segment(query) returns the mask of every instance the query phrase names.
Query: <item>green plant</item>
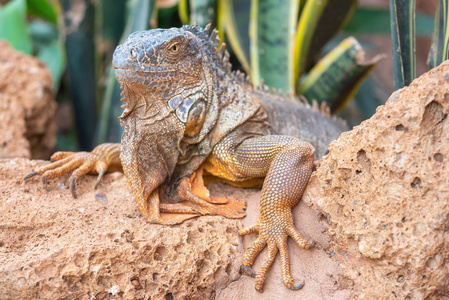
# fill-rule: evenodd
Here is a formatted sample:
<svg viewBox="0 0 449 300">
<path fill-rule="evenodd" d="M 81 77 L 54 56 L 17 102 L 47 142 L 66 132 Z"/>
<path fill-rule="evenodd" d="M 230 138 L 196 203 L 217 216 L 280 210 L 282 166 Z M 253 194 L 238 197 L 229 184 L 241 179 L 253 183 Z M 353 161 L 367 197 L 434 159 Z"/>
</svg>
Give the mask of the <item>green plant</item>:
<svg viewBox="0 0 449 300">
<path fill-rule="evenodd" d="M 0 40 L 7 40 L 14 48 L 27 54 L 32 54 L 38 57 L 47 64 L 52 74 L 55 90 L 59 87 L 60 81 L 65 65 L 65 57 L 62 44 L 57 27 L 57 8 L 46 0 L 11 0 L 0 9 Z"/>
<path fill-rule="evenodd" d="M 438 0 L 437 5 L 435 16 L 435 24 L 434 33 L 432 39 L 432 44 L 429 56 L 429 67 L 432 68 L 437 66 L 449 58 L 449 24 L 448 20 L 449 16 L 449 4 L 447 0 Z"/>
<path fill-rule="evenodd" d="M 391 29 L 393 49 L 393 64 L 395 83 L 395 89 L 401 88 L 410 84 L 412 80 L 416 77 L 415 54 L 415 41 L 416 37 L 415 26 L 415 0 L 390 0 L 391 25 Z M 449 25 L 448 21 L 449 11 L 449 4 L 447 0 L 438 0 L 436 9 L 434 23 L 435 21 L 434 32 L 432 38 L 432 44 L 429 55 L 429 67 L 432 68 L 437 66 L 449 58 Z"/>
<path fill-rule="evenodd" d="M 174 7 L 160 8 L 156 0 L 84 0 L 82 9 L 74 9 L 75 1 L 63 0 L 53 5 L 45 0 L 12 0 L 0 10 L 0 38 L 7 38 L 18 48 L 43 58 L 54 73 L 56 91 L 60 86 L 60 79 L 65 66 L 64 53 L 67 53 L 67 77 L 76 116 L 79 145 L 83 149 L 90 149 L 95 142 L 120 141 L 121 131 L 117 117 L 120 113 L 120 91 L 110 64 L 113 50 L 119 42 L 128 36 L 130 32 L 155 27 L 169 27 L 195 23 L 203 27 L 209 23 L 218 28 L 220 38 L 228 43 L 234 66 L 250 74 L 255 85 L 265 84 L 274 88 L 305 95 L 310 100 L 328 103 L 332 110 L 341 109 L 355 93 L 379 57 L 368 61 L 359 59 L 362 55 L 361 46 L 354 39 L 344 40 L 350 33 L 372 30 L 369 20 L 373 20 L 386 13 L 357 8 L 357 0 L 330 1 L 326 0 L 281 0 L 181 0 Z M 359 107 L 369 107 L 369 111 L 364 114 L 366 118 L 378 104 L 368 91 L 357 95 L 365 95 L 362 101 L 366 104 Z M 44 30 L 39 27 L 42 23 L 51 25 L 53 29 L 51 38 L 42 38 Z M 11 27 L 1 25 L 20 20 L 13 32 L 4 32 Z M 62 43 L 62 32 L 65 32 L 65 50 Z M 38 21 L 29 18 L 30 15 L 38 15 Z M 65 97 L 67 90 L 63 89 L 60 96 Z M 386 31 L 381 25 L 378 30 Z M 57 21 L 64 20 L 64 25 Z M 74 19 L 73 12 L 78 13 Z"/>
</svg>

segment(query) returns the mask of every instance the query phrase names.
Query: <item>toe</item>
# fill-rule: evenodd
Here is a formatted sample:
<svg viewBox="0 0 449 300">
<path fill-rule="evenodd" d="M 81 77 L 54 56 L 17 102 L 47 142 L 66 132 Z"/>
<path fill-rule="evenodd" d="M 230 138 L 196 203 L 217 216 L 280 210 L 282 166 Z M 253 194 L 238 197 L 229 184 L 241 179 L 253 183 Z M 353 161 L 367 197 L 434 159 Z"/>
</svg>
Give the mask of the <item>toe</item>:
<svg viewBox="0 0 449 300">
<path fill-rule="evenodd" d="M 239 235 L 244 235 L 255 234 L 259 233 L 259 224 L 257 223 L 250 226 L 245 227 L 239 231 Z"/>
</svg>

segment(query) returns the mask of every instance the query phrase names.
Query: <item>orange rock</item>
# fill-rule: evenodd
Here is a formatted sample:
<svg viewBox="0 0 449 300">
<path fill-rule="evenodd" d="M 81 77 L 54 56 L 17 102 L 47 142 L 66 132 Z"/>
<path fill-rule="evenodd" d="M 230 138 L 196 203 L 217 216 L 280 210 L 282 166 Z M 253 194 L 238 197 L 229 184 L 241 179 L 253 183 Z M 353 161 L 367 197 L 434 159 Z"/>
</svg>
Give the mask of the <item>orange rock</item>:
<svg viewBox="0 0 449 300">
<path fill-rule="evenodd" d="M 307 203 L 322 213 L 332 241 L 329 251 L 335 251 L 336 257 L 345 271 L 344 278 L 354 285 L 353 299 L 380 299 L 384 298 L 411 299 L 440 299 L 449 292 L 449 117 L 449 62 L 446 62 L 412 82 L 410 86 L 393 93 L 385 105 L 378 108 L 374 116 L 349 132 L 343 133 L 338 140 L 331 144 L 328 155 L 320 162 L 318 170 L 313 174 L 304 198 Z"/>
<path fill-rule="evenodd" d="M 29 158 L 48 158 L 52 151 L 56 140 L 56 128 L 55 117 L 57 104 L 54 99 L 52 78 L 50 72 L 42 62 L 35 58 L 14 50 L 6 41 L 0 41 L 0 154 L 0 158 L 24 157 Z"/>
</svg>

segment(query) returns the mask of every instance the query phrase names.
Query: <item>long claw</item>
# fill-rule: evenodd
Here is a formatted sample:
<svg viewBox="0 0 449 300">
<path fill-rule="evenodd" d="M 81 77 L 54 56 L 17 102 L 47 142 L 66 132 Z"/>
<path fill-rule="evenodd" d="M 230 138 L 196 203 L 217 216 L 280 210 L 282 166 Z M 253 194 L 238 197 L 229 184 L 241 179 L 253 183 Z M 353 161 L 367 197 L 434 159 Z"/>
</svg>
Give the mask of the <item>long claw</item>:
<svg viewBox="0 0 449 300">
<path fill-rule="evenodd" d="M 34 171 L 30 173 L 25 176 L 23 180 L 27 180 L 37 175 L 39 173 L 35 171 Z"/>
<path fill-rule="evenodd" d="M 75 185 L 76 187 L 75 182 L 76 178 L 72 176 L 70 179 L 69 184 L 72 196 L 76 199 L 77 197 L 75 190 Z"/>
<path fill-rule="evenodd" d="M 297 290 L 301 289 L 304 285 L 304 282 L 298 282 L 300 283 L 296 283 L 290 288 L 293 290 Z"/>
<path fill-rule="evenodd" d="M 242 265 L 242 269 L 244 273 L 245 272 L 248 275 L 254 278 L 255 278 L 257 274 L 254 271 L 250 266 Z"/>
<path fill-rule="evenodd" d="M 105 167 L 104 169 L 103 167 L 100 171 L 95 184 L 94 189 L 97 189 L 98 185 L 99 185 L 100 181 L 105 173 L 106 171 Z"/>
<path fill-rule="evenodd" d="M 48 187 L 48 179 L 44 176 L 42 176 L 42 181 L 44 185 L 44 187 L 47 191 Z"/>
<path fill-rule="evenodd" d="M 307 249 L 311 249 L 315 247 L 315 242 L 313 241 L 309 241 L 309 248 Z"/>
</svg>

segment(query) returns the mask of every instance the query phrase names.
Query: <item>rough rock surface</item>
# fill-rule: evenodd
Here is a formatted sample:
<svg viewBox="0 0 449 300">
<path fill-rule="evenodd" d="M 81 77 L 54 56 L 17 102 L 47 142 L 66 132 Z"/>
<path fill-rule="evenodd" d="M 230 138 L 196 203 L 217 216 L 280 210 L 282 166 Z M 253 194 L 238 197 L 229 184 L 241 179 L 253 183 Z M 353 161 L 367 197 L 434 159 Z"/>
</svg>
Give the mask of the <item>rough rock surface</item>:
<svg viewBox="0 0 449 300">
<path fill-rule="evenodd" d="M 90 176 L 78 187 L 79 196 L 75 201 L 60 180 L 50 182 L 46 188 L 37 178 L 23 183 L 23 176 L 45 162 L 20 159 L 0 160 L 0 296 L 11 299 L 45 298 L 88 299 L 120 298 L 185 299 L 347 299 L 351 296 L 357 299 L 440 299 L 449 296 L 449 148 L 447 144 L 449 139 L 449 62 L 413 81 L 409 87 L 395 93 L 372 118 L 342 136 L 330 146 L 330 153 L 320 163 L 310 182 L 304 198 L 294 211 L 297 227 L 307 237 L 317 241 L 316 249 L 305 251 L 289 241 L 293 278 L 306 280 L 301 291 L 290 291 L 283 286 L 278 258 L 269 272 L 263 295 L 255 292 L 253 279 L 239 274 L 243 247 L 256 237 L 238 237 L 237 232 L 241 225 L 240 220 L 230 220 L 220 217 L 200 217 L 172 227 L 147 224 L 141 216 L 123 176 L 117 173 L 107 175 L 97 191 L 91 190 L 95 179 Z M 252 224 L 257 218 L 259 190 L 245 190 L 214 184 L 211 191 L 220 194 L 248 199 L 248 217 L 243 220 L 243 224 Z M 261 262 L 260 257 L 255 264 L 256 270 Z"/>
<path fill-rule="evenodd" d="M 24 157 L 29 158 L 48 158 L 54 147 L 56 135 L 56 125 L 55 121 L 56 105 L 53 94 L 53 88 L 51 75 L 45 64 L 35 58 L 16 51 L 5 42 L 0 40 L 0 154 L 0 158 Z"/>
<path fill-rule="evenodd" d="M 38 178 L 23 182 L 22 178 L 30 171 L 49 162 L 14 159 L 0 161 L 0 298 L 13 299 L 211 299 L 288 299 L 299 295 L 305 299 L 316 299 L 317 295 L 324 299 L 348 299 L 351 291 L 339 289 L 337 282 L 339 270 L 337 262 L 332 260 L 321 245 L 310 251 L 300 249 L 293 241 L 289 242 L 292 259 L 292 275 L 299 280 L 306 280 L 302 291 L 291 291 L 283 285 L 278 257 L 269 273 L 263 295 L 255 291 L 253 278 L 239 274 L 243 249 L 255 236 L 242 238 L 237 235 L 242 222 L 212 215 L 189 220 L 180 225 L 171 227 L 148 224 L 141 215 L 123 175 L 119 173 L 107 174 L 97 190 L 93 190 L 95 176 L 89 176 L 77 187 L 78 198 L 74 200 L 65 184 L 67 177 L 49 182 L 46 188 Z M 302 203 L 295 211 L 298 227 L 308 236 L 312 237 L 324 246 L 330 241 L 322 232 L 324 228 L 317 220 L 317 214 Z M 211 188 L 214 194 L 238 197 L 248 201 L 248 217 L 243 221 L 246 225 L 257 219 L 259 190 L 245 190 L 215 183 Z"/>
<path fill-rule="evenodd" d="M 330 250 L 346 271 L 341 280 L 354 287 L 353 299 L 441 299 L 449 296 L 449 96 L 449 61 L 415 80 L 410 86 L 394 93 L 383 107 L 379 107 L 375 115 L 352 130 L 341 135 L 339 139 L 331 144 L 328 156 L 321 161 L 319 167 L 312 177 L 303 200 L 321 212 L 322 222 L 328 226 L 328 233 L 332 240 Z"/>
</svg>

